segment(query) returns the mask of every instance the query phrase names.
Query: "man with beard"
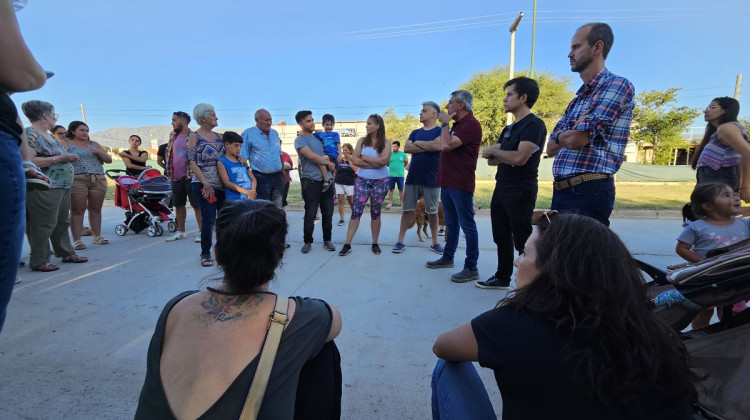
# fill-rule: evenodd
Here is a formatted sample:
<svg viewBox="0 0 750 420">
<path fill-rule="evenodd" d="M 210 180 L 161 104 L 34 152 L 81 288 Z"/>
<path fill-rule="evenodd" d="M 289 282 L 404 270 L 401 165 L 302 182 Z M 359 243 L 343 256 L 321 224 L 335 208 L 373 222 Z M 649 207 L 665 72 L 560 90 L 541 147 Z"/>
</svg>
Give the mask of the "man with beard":
<svg viewBox="0 0 750 420">
<path fill-rule="evenodd" d="M 199 232 L 201 225 L 201 212 L 197 201 L 193 195 L 191 187 L 191 178 L 189 169 L 186 163 L 187 140 L 190 133 L 189 125 L 191 118 L 188 114 L 182 111 L 173 112 L 172 121 L 173 131 L 170 135 L 165 151 L 165 176 L 169 178 L 172 192 L 172 203 L 175 209 L 177 224 L 177 232 L 165 240 L 169 242 L 187 238 L 185 222 L 186 222 L 186 206 L 188 199 L 194 211 Z M 196 242 L 200 242 L 200 233 L 196 238 Z"/>
<path fill-rule="evenodd" d="M 572 71 L 579 74 L 584 83 L 568 106 L 563 116 L 550 135 L 546 151 L 549 156 L 556 156 L 553 164 L 554 188 L 551 208 L 563 212 L 573 212 L 590 216 L 609 226 L 609 218 L 613 209 L 615 194 L 614 175 L 621 166 L 629 135 L 634 103 L 634 87 L 627 79 L 613 74 L 605 66 L 605 60 L 613 43 L 614 37 L 610 26 L 604 23 L 590 23 L 579 28 L 572 39 L 569 58 Z"/>
</svg>

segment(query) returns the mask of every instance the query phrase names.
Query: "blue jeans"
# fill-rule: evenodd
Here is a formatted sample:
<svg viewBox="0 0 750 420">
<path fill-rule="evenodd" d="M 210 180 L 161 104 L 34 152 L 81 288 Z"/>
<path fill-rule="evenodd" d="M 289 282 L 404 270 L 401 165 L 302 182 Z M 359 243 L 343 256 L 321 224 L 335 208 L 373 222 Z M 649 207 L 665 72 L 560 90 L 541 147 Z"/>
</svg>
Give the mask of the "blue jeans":
<svg viewBox="0 0 750 420">
<path fill-rule="evenodd" d="M 266 174 L 256 171 L 252 171 L 256 179 L 256 199 L 261 199 L 273 202 L 276 206 L 281 208 L 284 200 L 285 184 L 285 177 L 282 171 L 272 174 Z"/>
<path fill-rule="evenodd" d="M 446 226 L 446 243 L 443 254 L 443 258 L 449 260 L 453 260 L 459 240 L 460 229 L 464 231 L 466 242 L 466 258 L 464 263 L 464 267 L 472 270 L 476 270 L 479 255 L 477 227 L 474 219 L 473 200 L 473 192 L 449 188 L 441 188 L 441 198 L 443 207 Z"/>
<path fill-rule="evenodd" d="M 562 213 L 574 213 L 588 216 L 593 218 L 608 226 L 610 225 L 609 218 L 613 209 L 615 197 L 615 187 L 613 178 L 588 181 L 559 191 L 555 190 L 553 193 L 551 208 Z"/>
<path fill-rule="evenodd" d="M 432 419 L 437 420 L 472 420 L 497 419 L 485 388 L 476 370 L 471 362 L 448 362 L 440 358 L 434 369 L 431 382 L 432 394 Z"/>
<path fill-rule="evenodd" d="M 3 193 L 3 197 L 0 201 L 0 333 L 5 321 L 7 309 L 15 283 L 22 250 L 22 244 L 25 228 L 25 212 L 26 184 L 18 142 L 16 138 L 0 130 L 0 189 Z"/>
<path fill-rule="evenodd" d="M 209 203 L 202 195 L 201 190 L 204 187 L 199 183 L 191 183 L 192 191 L 198 201 L 202 217 L 201 228 L 201 257 L 207 256 L 210 257 L 212 244 L 212 235 L 217 214 L 222 207 L 224 202 L 225 196 L 225 191 L 214 188 L 214 194 L 217 200 L 213 203 Z"/>
</svg>

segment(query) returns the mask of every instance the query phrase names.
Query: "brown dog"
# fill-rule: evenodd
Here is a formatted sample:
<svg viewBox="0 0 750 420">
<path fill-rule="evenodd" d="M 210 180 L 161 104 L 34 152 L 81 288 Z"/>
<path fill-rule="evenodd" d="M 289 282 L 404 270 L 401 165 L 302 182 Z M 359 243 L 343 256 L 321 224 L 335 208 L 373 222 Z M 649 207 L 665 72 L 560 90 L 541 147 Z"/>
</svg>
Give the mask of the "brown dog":
<svg viewBox="0 0 750 420">
<path fill-rule="evenodd" d="M 425 210 L 425 203 L 423 198 L 420 198 L 417 202 L 414 212 L 414 216 L 407 229 L 412 228 L 416 223 L 417 227 L 417 234 L 421 243 L 425 241 L 422 236 L 422 232 L 427 238 L 431 238 L 428 229 L 428 219 Z M 438 212 L 439 226 L 445 226 L 445 222 L 443 212 L 442 203 L 439 201 Z"/>
</svg>

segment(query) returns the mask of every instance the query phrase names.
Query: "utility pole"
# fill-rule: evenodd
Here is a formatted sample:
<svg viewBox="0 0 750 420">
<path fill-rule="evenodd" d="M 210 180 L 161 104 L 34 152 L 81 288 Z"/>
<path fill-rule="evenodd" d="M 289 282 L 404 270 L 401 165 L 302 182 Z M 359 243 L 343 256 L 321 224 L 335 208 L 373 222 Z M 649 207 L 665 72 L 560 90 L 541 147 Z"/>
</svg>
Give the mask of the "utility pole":
<svg viewBox="0 0 750 420">
<path fill-rule="evenodd" d="M 532 42 L 531 57 L 530 74 L 529 78 L 534 78 L 534 68 L 535 46 L 535 36 L 536 22 L 537 4 L 537 0 L 534 0 L 533 5 L 532 31 Z"/>
<path fill-rule="evenodd" d="M 86 119 L 85 108 L 83 103 L 81 103 L 80 106 L 81 106 L 82 118 L 84 123 L 86 123 Z"/>
<path fill-rule="evenodd" d="M 737 75 L 735 89 L 734 95 L 734 99 L 739 100 L 740 90 L 742 78 L 742 74 L 741 73 Z"/>
<path fill-rule="evenodd" d="M 509 75 L 509 80 L 513 79 L 514 75 L 515 47 L 515 33 L 520 22 L 523 16 L 523 12 L 520 12 L 518 16 L 510 27 L 509 30 L 511 34 L 510 54 Z M 510 125 L 512 121 L 512 113 L 506 113 L 506 125 Z"/>
</svg>

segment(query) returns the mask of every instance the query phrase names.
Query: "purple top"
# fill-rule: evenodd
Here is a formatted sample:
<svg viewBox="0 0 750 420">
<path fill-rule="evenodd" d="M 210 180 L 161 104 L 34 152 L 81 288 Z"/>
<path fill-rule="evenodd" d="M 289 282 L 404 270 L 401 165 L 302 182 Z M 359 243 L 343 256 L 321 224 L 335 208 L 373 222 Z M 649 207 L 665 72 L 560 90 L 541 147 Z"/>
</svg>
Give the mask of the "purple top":
<svg viewBox="0 0 750 420">
<path fill-rule="evenodd" d="M 730 146 L 720 141 L 718 137 L 718 132 L 714 132 L 710 137 L 709 141 L 704 148 L 700 155 L 696 167 L 707 166 L 715 170 L 725 167 L 735 166 L 741 164 L 741 155 Z M 731 122 L 741 129 L 743 138 L 747 143 L 748 139 L 747 131 L 739 122 Z"/>
</svg>

